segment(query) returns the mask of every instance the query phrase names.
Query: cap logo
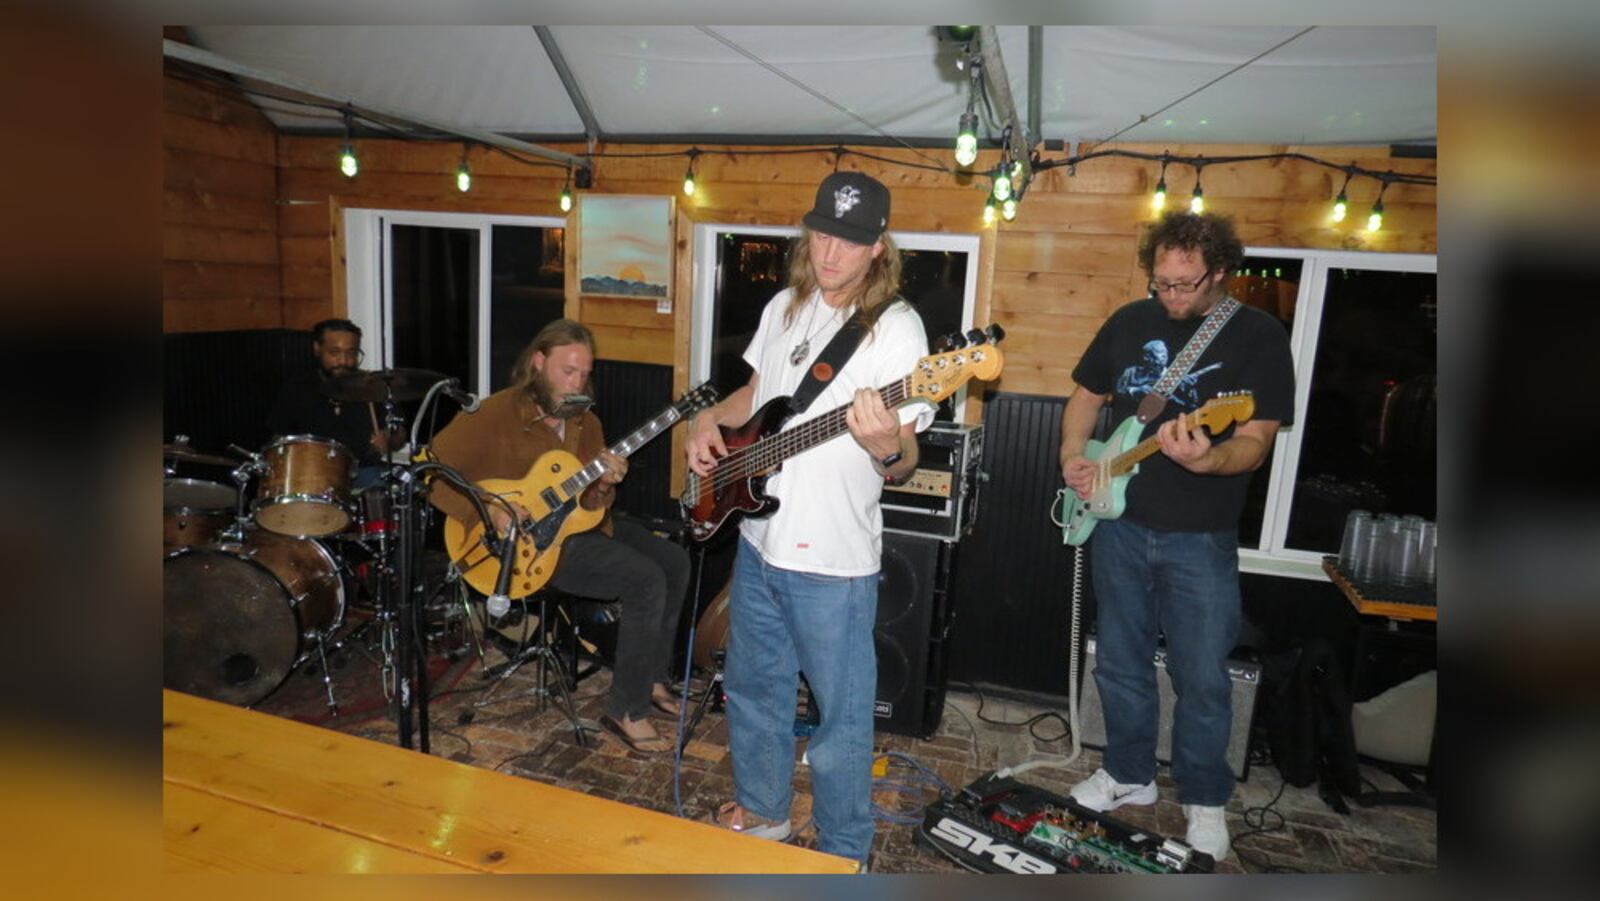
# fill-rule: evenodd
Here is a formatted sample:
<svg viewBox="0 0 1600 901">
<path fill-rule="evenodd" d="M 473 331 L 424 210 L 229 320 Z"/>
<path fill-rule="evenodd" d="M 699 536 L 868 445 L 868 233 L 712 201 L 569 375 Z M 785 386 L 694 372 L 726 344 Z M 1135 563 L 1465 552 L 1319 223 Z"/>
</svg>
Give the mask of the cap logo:
<svg viewBox="0 0 1600 901">
<path fill-rule="evenodd" d="M 861 200 L 860 190 L 854 186 L 846 185 L 834 191 L 834 210 L 836 218 L 841 218 Z"/>
</svg>

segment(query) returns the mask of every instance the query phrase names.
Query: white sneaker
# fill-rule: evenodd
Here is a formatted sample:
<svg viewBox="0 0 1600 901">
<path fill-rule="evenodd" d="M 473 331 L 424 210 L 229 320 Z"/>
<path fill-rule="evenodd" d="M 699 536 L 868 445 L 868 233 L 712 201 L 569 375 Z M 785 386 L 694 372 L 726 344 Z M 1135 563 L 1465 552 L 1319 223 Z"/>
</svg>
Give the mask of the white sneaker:
<svg viewBox="0 0 1600 901">
<path fill-rule="evenodd" d="M 1074 800 L 1093 811 L 1103 812 L 1127 805 L 1150 805 L 1157 801 L 1157 788 L 1154 780 L 1144 785 L 1119 783 L 1102 767 L 1088 778 L 1075 785 L 1069 794 Z"/>
<path fill-rule="evenodd" d="M 1220 861 L 1230 853 L 1230 839 L 1224 816 L 1224 808 L 1220 806 L 1182 805 L 1187 821 L 1186 842 L 1195 849 L 1208 854 L 1216 861 Z"/>
</svg>

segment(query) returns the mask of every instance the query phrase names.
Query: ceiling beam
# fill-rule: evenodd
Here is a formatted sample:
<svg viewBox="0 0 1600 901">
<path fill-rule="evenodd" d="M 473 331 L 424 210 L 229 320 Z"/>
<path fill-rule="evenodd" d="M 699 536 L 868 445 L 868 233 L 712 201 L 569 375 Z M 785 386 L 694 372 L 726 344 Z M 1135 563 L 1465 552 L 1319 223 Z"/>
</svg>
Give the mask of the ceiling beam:
<svg viewBox="0 0 1600 901">
<path fill-rule="evenodd" d="M 487 145 L 538 156 L 577 168 L 589 169 L 590 163 L 586 158 L 577 156 L 495 133 L 435 120 L 404 111 L 363 103 L 350 98 L 341 98 L 297 82 L 279 73 L 235 62 L 212 52 L 164 38 L 162 51 L 166 57 L 267 84 L 347 107 L 355 112 L 420 126 Z"/>
<path fill-rule="evenodd" d="M 1019 164 L 1020 170 L 1012 180 L 1016 185 L 1024 185 L 1031 179 L 1030 142 L 1025 125 L 1018 115 L 1001 51 L 997 30 L 994 26 L 979 26 L 979 38 L 986 83 L 998 118 L 1011 129 L 1006 144 L 1014 163 Z"/>
<path fill-rule="evenodd" d="M 591 143 L 600 138 L 600 128 L 596 118 L 549 27 L 545 26 L 532 26 L 564 87 L 575 110 L 583 123 L 588 138 Z"/>
<path fill-rule="evenodd" d="M 1031 25 L 1028 28 L 1028 139 L 1030 146 L 1042 139 L 1042 78 L 1043 56 L 1043 26 Z"/>
</svg>

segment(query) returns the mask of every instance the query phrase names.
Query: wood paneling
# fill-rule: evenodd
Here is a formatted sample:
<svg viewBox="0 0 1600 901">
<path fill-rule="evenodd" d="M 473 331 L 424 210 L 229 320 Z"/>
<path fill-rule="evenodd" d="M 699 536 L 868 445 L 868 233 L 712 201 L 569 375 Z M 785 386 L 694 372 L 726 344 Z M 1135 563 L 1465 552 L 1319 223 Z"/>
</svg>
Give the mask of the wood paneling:
<svg viewBox="0 0 1600 901">
<path fill-rule="evenodd" d="M 163 145 L 163 331 L 199 331 L 278 327 L 284 324 L 278 235 L 277 136 L 268 119 L 239 94 L 220 87 L 169 76 L 164 79 Z"/>
</svg>

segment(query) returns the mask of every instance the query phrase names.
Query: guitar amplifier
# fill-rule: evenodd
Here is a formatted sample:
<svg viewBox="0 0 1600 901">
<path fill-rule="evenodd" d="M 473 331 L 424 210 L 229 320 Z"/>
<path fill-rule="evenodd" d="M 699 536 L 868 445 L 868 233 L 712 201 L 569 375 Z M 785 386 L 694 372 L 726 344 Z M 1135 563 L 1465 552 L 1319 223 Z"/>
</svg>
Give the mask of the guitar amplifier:
<svg viewBox="0 0 1600 901">
<path fill-rule="evenodd" d="M 1244 781 L 1249 774 L 1248 747 L 1261 671 L 1259 663 L 1229 657 L 1226 664 L 1231 684 L 1232 723 L 1226 755 L 1228 764 L 1238 780 Z M 1095 679 L 1097 637 L 1090 635 L 1085 642 L 1085 663 L 1079 705 L 1081 744 L 1103 750 L 1107 739 L 1101 701 Z M 1154 657 L 1159 697 L 1158 730 L 1156 757 L 1162 763 L 1171 764 L 1172 719 L 1176 696 L 1166 666 L 1167 654 L 1164 648 L 1159 648 Z"/>
<path fill-rule="evenodd" d="M 981 469 L 983 426 L 936 421 L 924 432 L 918 435 L 919 457 L 918 468 L 904 485 L 885 485 L 882 506 L 885 531 L 926 536 L 946 541 L 957 541 L 970 531 L 976 518 L 980 484 L 983 479 Z"/>
</svg>

